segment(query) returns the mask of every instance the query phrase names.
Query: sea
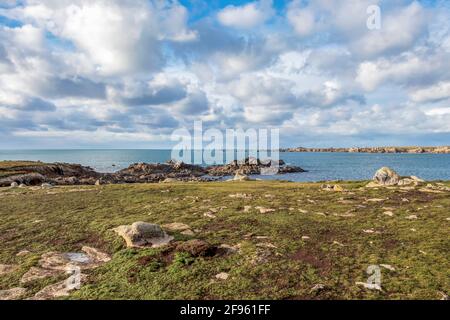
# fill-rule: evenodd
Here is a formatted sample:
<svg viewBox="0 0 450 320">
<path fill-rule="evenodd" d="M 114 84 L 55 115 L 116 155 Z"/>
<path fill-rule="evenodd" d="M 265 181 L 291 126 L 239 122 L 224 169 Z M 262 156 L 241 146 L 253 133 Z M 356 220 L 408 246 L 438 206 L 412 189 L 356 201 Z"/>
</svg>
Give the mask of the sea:
<svg viewBox="0 0 450 320">
<path fill-rule="evenodd" d="M 390 167 L 403 176 L 414 175 L 426 180 L 450 180 L 450 154 L 377 154 L 355 153 L 308 153 L 282 152 L 279 157 L 288 164 L 298 166 L 308 171 L 304 173 L 295 173 L 271 176 L 254 176 L 258 178 L 272 180 L 276 179 L 302 182 L 311 181 L 350 180 L 368 180 L 372 178 L 376 170 L 384 166 Z M 96 150 L 0 150 L 0 160 L 39 160 L 45 162 L 58 162 L 75 163 L 90 167 L 100 172 L 113 172 L 127 167 L 131 164 L 140 162 L 153 163 L 162 163 L 171 159 L 171 150 L 140 149 L 134 150 L 129 149 L 111 150 L 100 149 Z"/>
</svg>

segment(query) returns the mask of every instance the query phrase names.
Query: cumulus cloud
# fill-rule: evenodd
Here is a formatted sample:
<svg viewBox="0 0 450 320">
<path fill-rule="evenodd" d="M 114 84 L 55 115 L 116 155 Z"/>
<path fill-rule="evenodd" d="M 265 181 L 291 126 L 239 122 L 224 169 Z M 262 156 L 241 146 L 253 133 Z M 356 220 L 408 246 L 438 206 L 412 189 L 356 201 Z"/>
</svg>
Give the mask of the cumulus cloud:
<svg viewBox="0 0 450 320">
<path fill-rule="evenodd" d="M 253 2 L 240 6 L 230 5 L 226 7 L 218 13 L 218 21 L 225 26 L 243 29 L 248 29 L 256 27 L 260 25 L 270 18 L 274 13 L 272 6 L 272 0 L 261 0 Z"/>
</svg>

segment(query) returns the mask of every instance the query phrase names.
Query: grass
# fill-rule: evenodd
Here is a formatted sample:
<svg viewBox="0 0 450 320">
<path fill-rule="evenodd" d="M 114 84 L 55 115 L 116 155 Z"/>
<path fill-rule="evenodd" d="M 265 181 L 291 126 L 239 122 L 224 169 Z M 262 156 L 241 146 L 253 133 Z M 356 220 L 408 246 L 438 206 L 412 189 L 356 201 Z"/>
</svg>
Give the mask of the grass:
<svg viewBox="0 0 450 320">
<path fill-rule="evenodd" d="M 362 188 L 366 182 L 345 182 L 341 184 L 347 192 L 324 192 L 317 183 L 261 182 L 247 182 L 181 183 L 60 187 L 47 190 L 27 188 L 21 189 L 0 188 L 0 263 L 20 265 L 17 271 L 0 277 L 0 290 L 20 286 L 20 277 L 32 266 L 37 266 L 40 255 L 50 251 L 78 251 L 85 245 L 95 247 L 112 255 L 110 262 L 88 273 L 88 281 L 80 290 L 73 292 L 69 299 L 440 299 L 450 292 L 450 241 L 449 237 L 450 193 L 428 193 L 415 190 Z M 207 257 L 192 257 L 184 253 L 175 253 L 166 248 L 131 249 L 110 229 L 123 224 L 130 224 L 136 220 L 160 224 L 181 222 L 189 225 L 198 232 L 195 237 L 173 234 L 180 241 L 195 238 L 205 240 L 214 245 L 240 245 L 240 253 L 223 256 Z M 354 283 L 367 281 L 366 267 L 373 265 L 388 264 L 395 267 L 395 272 L 382 268 L 382 292 L 368 290 Z M 26 286 L 31 296 L 45 286 L 62 279 L 50 278 L 33 282 Z M 203 216 L 209 209 L 225 207 L 216 214 L 216 220 Z M 257 206 L 276 209 L 275 212 L 263 214 L 256 210 Z M 230 273 L 228 280 L 216 280 L 215 275 L 222 272 Z M 229 197 L 239 192 L 252 196 L 247 199 Z M 31 254 L 20 257 L 15 255 L 22 250 L 30 250 Z M 389 206 L 394 213 L 393 218 L 383 214 Z M 325 288 L 319 291 L 310 290 L 317 284 L 323 284 Z M 367 202 L 372 198 L 383 198 L 382 202 Z M 244 212 L 244 206 L 253 206 L 249 212 Z M 411 215 L 417 215 L 417 220 L 405 219 Z M 377 233 L 364 233 L 368 229 L 373 229 Z"/>
</svg>

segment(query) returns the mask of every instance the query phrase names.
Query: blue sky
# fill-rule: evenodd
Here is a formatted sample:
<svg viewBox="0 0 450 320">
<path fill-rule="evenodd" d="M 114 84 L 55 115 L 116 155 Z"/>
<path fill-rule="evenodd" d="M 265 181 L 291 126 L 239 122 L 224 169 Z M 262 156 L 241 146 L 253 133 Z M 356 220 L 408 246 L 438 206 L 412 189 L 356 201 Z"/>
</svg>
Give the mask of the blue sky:
<svg viewBox="0 0 450 320">
<path fill-rule="evenodd" d="M 171 135 L 178 128 L 191 128 L 196 120 L 203 120 L 204 127 L 222 130 L 229 128 L 280 128 L 281 146 L 449 145 L 450 138 L 450 5 L 449 1 L 372 0 L 258 1 L 186 0 L 175 1 L 143 0 L 1 0 L 0 10 L 0 148 L 158 148 L 172 146 Z M 369 30 L 367 9 L 374 5 L 380 6 L 380 28 Z"/>
</svg>

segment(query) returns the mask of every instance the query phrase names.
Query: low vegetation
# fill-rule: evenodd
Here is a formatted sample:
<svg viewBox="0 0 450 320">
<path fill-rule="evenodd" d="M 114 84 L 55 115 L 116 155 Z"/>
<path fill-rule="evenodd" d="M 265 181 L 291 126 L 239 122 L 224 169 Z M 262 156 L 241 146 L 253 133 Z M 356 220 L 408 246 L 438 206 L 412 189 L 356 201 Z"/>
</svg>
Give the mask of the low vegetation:
<svg viewBox="0 0 450 320">
<path fill-rule="evenodd" d="M 413 187 L 365 188 L 366 182 L 342 182 L 335 188 L 324 190 L 320 184 L 259 181 L 246 182 L 175 183 L 57 187 L 46 189 L 34 187 L 0 189 L 0 264 L 17 265 L 14 271 L 0 276 L 0 290 L 23 287 L 28 291 L 23 298 L 31 297 L 47 285 L 61 281 L 60 276 L 46 278 L 23 285 L 19 280 L 32 267 L 37 265 L 42 254 L 49 252 L 79 252 L 83 246 L 93 247 L 111 255 L 110 261 L 95 269 L 87 271 L 88 278 L 79 290 L 73 291 L 66 299 L 443 299 L 450 291 L 450 254 L 449 223 L 450 193 L 446 191 L 427 192 Z M 182 243 L 192 239 L 200 239 L 216 247 L 227 245 L 229 253 L 202 256 L 176 251 L 174 245 L 157 248 L 127 248 L 123 239 L 110 230 L 121 225 L 129 225 L 137 220 L 162 225 L 178 222 L 188 225 L 193 230 L 193 236 L 170 231 L 175 243 Z M 368 289 L 355 283 L 368 281 L 367 268 L 371 265 L 381 266 L 381 291 Z M 23 250 L 30 251 L 25 255 L 16 255 Z"/>
</svg>

